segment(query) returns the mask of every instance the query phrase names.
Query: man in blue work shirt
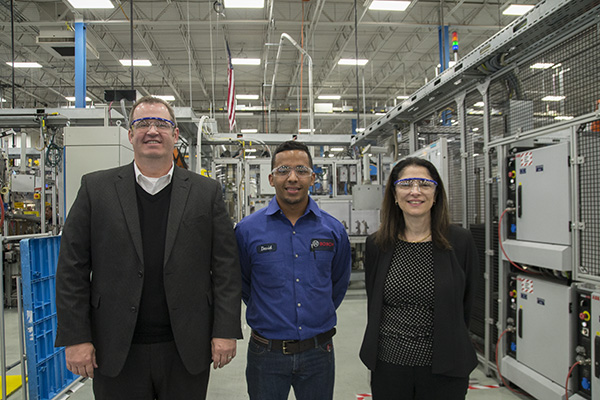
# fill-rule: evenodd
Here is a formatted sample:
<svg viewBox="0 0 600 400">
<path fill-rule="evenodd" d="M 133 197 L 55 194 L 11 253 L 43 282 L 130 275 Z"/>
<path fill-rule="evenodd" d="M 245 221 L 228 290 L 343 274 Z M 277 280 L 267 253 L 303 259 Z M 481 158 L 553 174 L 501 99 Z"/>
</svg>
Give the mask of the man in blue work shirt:
<svg viewBox="0 0 600 400">
<path fill-rule="evenodd" d="M 292 386 L 297 400 L 329 400 L 333 398 L 335 366 L 332 337 L 335 333 L 336 311 L 347 290 L 351 269 L 351 252 L 348 236 L 342 224 L 329 214 L 321 210 L 308 194 L 309 187 L 315 182 L 311 155 L 306 145 L 291 140 L 278 146 L 273 155 L 269 181 L 277 193 L 268 206 L 243 219 L 236 227 L 236 235 L 239 247 L 243 285 L 243 299 L 247 306 L 247 321 L 253 331 L 249 342 L 246 375 L 250 400 L 286 400 Z"/>
</svg>

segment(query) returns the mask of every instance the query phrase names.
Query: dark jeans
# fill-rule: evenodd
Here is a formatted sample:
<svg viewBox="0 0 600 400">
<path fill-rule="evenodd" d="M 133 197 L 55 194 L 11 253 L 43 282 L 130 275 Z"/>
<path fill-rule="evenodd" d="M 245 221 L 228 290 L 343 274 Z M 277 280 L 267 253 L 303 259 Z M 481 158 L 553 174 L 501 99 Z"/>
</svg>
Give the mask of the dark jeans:
<svg viewBox="0 0 600 400">
<path fill-rule="evenodd" d="M 197 375 L 191 375 L 183 365 L 174 342 L 152 344 L 132 344 L 124 368 L 118 376 L 113 378 L 101 375 L 96 369 L 94 373 L 93 386 L 95 400 L 205 400 L 210 370 L 209 365 L 205 371 Z"/>
<path fill-rule="evenodd" d="M 271 351 L 264 345 L 256 343 L 252 338 L 249 340 L 246 372 L 248 391 L 251 400 L 287 400 L 290 388 L 293 387 L 296 400 L 331 400 L 333 396 L 335 370 L 334 355 L 332 340 L 327 341 L 318 347 L 294 354 L 283 354 L 281 350 L 277 351 Z"/>
<path fill-rule="evenodd" d="M 464 400 L 468 389 L 469 378 L 460 378 L 450 377 L 442 375 L 432 374 L 431 367 L 415 367 L 401 366 L 384 362 L 378 360 L 376 367 L 371 376 L 371 384 L 373 400 Z"/>
</svg>

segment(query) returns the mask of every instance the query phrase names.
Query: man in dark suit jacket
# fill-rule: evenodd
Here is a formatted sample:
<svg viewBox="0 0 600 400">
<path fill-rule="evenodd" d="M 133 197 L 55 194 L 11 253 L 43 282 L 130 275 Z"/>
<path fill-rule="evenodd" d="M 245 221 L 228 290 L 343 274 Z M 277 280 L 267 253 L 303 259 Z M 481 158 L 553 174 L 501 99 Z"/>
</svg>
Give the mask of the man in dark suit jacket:
<svg viewBox="0 0 600 400">
<path fill-rule="evenodd" d="M 94 392 L 96 399 L 205 399 L 211 358 L 215 368 L 227 365 L 236 354 L 236 338 L 241 338 L 240 314 L 241 286 L 236 241 L 217 182 L 174 166 L 172 153 L 179 134 L 172 107 L 162 100 L 147 96 L 135 102 L 130 115 L 131 126 L 128 135 L 134 149 L 134 164 L 85 175 L 64 227 L 58 265 L 56 288 L 58 323 L 56 346 L 66 346 L 66 359 L 68 370 L 85 377 L 94 377 Z"/>
</svg>

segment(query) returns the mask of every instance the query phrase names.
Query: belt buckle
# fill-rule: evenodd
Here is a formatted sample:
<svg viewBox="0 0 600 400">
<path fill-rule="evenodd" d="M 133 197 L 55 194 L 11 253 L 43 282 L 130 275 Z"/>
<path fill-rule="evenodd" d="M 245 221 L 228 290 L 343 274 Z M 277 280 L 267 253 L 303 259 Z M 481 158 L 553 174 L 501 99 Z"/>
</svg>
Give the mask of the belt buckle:
<svg viewBox="0 0 600 400">
<path fill-rule="evenodd" d="M 293 343 L 296 341 L 288 341 L 284 340 L 282 343 L 282 348 L 283 354 L 288 355 L 294 354 L 290 352 L 288 352 L 287 347 L 288 343 Z"/>
</svg>

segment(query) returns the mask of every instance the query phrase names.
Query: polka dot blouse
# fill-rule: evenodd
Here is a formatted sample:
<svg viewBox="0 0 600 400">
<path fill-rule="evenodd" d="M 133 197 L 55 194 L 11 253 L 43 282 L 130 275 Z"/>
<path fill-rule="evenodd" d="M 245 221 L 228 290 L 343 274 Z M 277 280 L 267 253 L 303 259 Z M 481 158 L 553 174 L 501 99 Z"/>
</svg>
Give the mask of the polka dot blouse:
<svg viewBox="0 0 600 400">
<path fill-rule="evenodd" d="M 378 358 L 383 361 L 394 364 L 408 366 L 430 366 L 432 358 L 433 339 L 434 295 L 433 242 L 413 243 L 397 240 L 391 263 L 384 286 L 383 309 L 380 330 L 378 348 Z"/>
</svg>

